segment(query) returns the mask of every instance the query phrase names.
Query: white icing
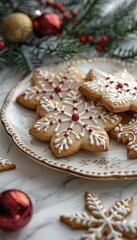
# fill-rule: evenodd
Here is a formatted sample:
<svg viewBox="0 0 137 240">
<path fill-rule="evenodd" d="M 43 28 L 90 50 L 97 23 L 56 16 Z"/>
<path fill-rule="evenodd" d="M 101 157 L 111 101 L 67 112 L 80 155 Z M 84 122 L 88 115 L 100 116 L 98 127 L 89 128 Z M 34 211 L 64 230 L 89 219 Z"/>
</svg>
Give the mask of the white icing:
<svg viewBox="0 0 137 240">
<path fill-rule="evenodd" d="M 12 163 L 6 159 L 4 159 L 0 158 L 0 164 L 3 166 L 8 165 L 6 164 L 11 165 Z"/>
<path fill-rule="evenodd" d="M 96 103 L 92 101 L 85 102 L 82 97 L 80 93 L 76 92 L 70 91 L 59 106 L 58 105 L 54 105 L 52 101 L 46 99 L 42 99 L 40 103 L 41 107 L 45 110 L 45 115 L 47 111 L 48 112 L 52 113 L 48 119 L 44 118 L 44 121 L 38 121 L 33 127 L 38 131 L 44 130 L 45 133 L 49 129 L 51 125 L 54 126 L 54 133 L 55 137 L 56 137 L 54 141 L 55 147 L 60 154 L 64 149 L 67 150 L 69 149 L 69 146 L 73 144 L 73 138 L 79 140 L 85 136 L 87 133 L 90 145 L 94 145 L 98 147 L 103 146 L 104 150 L 106 147 L 107 135 L 102 126 L 104 126 L 108 123 L 114 124 L 118 119 L 118 115 L 114 114 L 104 111 L 103 107 L 100 103 Z M 73 118 L 75 114 L 80 119 L 74 120 Z"/>
<path fill-rule="evenodd" d="M 75 223 L 75 228 L 80 229 L 87 229 L 87 231 L 84 235 L 83 234 L 81 239 L 86 240 L 91 240 L 104 239 L 104 234 L 105 234 L 104 229 L 108 229 L 109 230 L 107 235 L 105 235 L 105 240 L 109 240 L 111 239 L 116 240 L 123 239 L 124 233 L 133 234 L 137 234 L 137 222 L 133 221 L 128 222 L 124 219 L 130 214 L 131 210 L 131 198 L 125 199 L 115 203 L 113 207 L 109 210 L 106 210 L 103 205 L 101 201 L 97 198 L 88 193 L 87 195 L 86 193 L 86 209 L 88 210 L 89 214 L 88 214 L 84 212 L 82 214 L 78 213 L 68 216 L 70 215 L 63 215 L 63 219 L 65 219 L 65 223 L 72 227 Z"/>
<path fill-rule="evenodd" d="M 137 82 L 134 80 L 133 82 L 133 77 L 125 70 L 119 74 L 112 75 L 104 72 L 97 69 L 93 70 L 92 69 L 92 74 L 95 76 L 93 80 L 92 81 L 88 81 L 83 84 L 84 88 L 91 89 L 95 92 L 99 94 L 101 94 L 102 98 L 106 99 L 110 104 L 121 105 L 128 103 L 132 103 L 137 104 Z M 119 84 L 123 87 L 118 87 L 119 85 Z"/>
<path fill-rule="evenodd" d="M 64 96 L 69 90 L 69 89 L 74 88 L 74 89 L 79 87 L 80 81 L 82 79 L 82 75 L 80 78 L 80 74 L 78 78 L 78 73 L 74 67 L 72 65 L 71 67 L 67 67 L 65 68 L 57 75 L 52 74 L 47 72 L 48 71 L 40 70 L 35 72 L 35 78 L 38 79 L 37 84 L 36 86 L 30 87 L 23 92 L 24 99 L 27 101 L 29 101 L 34 98 L 35 99 L 38 101 L 43 97 L 41 96 L 46 96 L 46 98 L 51 98 L 52 95 L 52 99 L 58 100 L 62 100 L 62 99 Z M 55 90 L 57 87 L 61 89 L 61 91 L 57 91 L 57 93 Z"/>
<path fill-rule="evenodd" d="M 120 124 L 116 127 L 114 129 L 115 132 L 118 132 L 117 135 L 118 138 L 125 139 L 123 138 L 128 137 L 128 145 L 130 149 L 133 149 L 133 151 L 137 152 L 137 114 L 134 114 L 134 118 L 131 120 L 130 120 L 128 124 L 122 124 L 122 125 Z"/>
</svg>

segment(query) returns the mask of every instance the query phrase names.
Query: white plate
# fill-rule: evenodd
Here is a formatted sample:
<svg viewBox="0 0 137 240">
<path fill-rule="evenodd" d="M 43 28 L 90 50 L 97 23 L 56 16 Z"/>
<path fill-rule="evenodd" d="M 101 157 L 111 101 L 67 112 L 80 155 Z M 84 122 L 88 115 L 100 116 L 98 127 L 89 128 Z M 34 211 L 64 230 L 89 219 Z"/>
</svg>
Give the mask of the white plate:
<svg viewBox="0 0 137 240">
<path fill-rule="evenodd" d="M 95 153 L 82 150 L 75 154 L 61 159 L 57 159 L 52 153 L 49 146 L 49 143 L 39 141 L 30 136 L 28 132 L 30 128 L 36 119 L 35 112 L 28 110 L 16 103 L 16 97 L 26 88 L 31 85 L 31 74 L 20 82 L 12 89 L 8 95 L 4 105 L 2 109 L 1 118 L 7 132 L 11 137 L 14 142 L 17 146 L 21 150 L 33 159 L 44 166 L 50 167 L 56 170 L 64 171 L 77 176 L 90 179 L 102 179 L 107 180 L 137 178 L 137 159 L 131 160 L 127 158 L 127 153 L 126 146 L 123 145 L 111 140 L 110 143 L 110 148 L 108 152 L 102 153 Z M 120 61 L 115 59 L 97 58 L 92 59 L 75 61 L 70 62 L 76 65 L 82 72 L 84 76 L 90 68 L 98 68 L 111 73 L 118 71 L 125 68 L 135 76 L 137 76 L 137 65 Z M 61 63 L 57 65 L 52 65 L 45 67 L 55 72 L 64 65 L 67 63 Z"/>
</svg>

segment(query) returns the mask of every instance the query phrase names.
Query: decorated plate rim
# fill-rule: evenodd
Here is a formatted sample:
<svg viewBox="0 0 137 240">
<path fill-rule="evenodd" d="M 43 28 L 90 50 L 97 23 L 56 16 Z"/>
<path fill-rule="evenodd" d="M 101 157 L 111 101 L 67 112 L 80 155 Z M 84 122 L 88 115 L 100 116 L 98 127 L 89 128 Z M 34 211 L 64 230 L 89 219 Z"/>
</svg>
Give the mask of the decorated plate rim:
<svg viewBox="0 0 137 240">
<path fill-rule="evenodd" d="M 29 148 L 24 145 L 20 140 L 19 137 L 13 129 L 8 120 L 6 115 L 7 113 L 8 107 L 12 104 L 14 96 L 14 94 L 18 88 L 19 88 L 30 80 L 31 73 L 13 87 L 8 93 L 2 108 L 1 113 L 1 121 L 7 133 L 11 138 L 17 147 L 30 158 L 42 165 L 59 171 L 66 172 L 75 176 L 89 179 L 94 180 L 123 180 L 137 178 L 137 171 L 117 171 L 105 172 L 105 171 L 100 173 L 98 172 L 93 172 L 80 169 L 71 166 L 67 166 L 64 164 L 60 164 L 59 162 L 55 162 L 51 160 L 49 160 L 37 154 Z M 110 62 L 118 64 L 118 62 L 122 66 L 129 67 L 133 67 L 137 66 L 137 64 L 123 61 L 114 58 L 96 57 L 97 58 L 85 59 L 68 61 L 65 63 L 69 64 L 73 64 L 97 62 Z M 59 66 L 63 63 L 59 61 L 59 63 L 48 65 L 48 67 Z"/>
</svg>

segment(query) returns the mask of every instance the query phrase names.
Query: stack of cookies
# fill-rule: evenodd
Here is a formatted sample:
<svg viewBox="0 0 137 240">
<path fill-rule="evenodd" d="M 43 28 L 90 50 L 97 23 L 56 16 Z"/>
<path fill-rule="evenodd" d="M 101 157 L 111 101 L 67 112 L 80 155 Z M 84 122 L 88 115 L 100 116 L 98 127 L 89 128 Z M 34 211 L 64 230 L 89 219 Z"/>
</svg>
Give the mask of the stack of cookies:
<svg viewBox="0 0 137 240">
<path fill-rule="evenodd" d="M 129 158 L 137 158 L 137 83 L 131 74 L 130 74 L 125 70 L 113 74 L 109 74 L 98 69 L 90 69 L 86 76 L 83 78 L 79 70 L 74 66 L 68 65 L 57 74 L 39 68 L 34 71 L 32 76 L 33 86 L 27 89 L 17 97 L 17 101 L 24 106 L 31 109 L 36 109 L 38 119 L 30 129 L 30 134 L 35 137 L 43 141 L 50 141 L 51 149 L 57 158 L 59 158 L 73 154 L 82 148 L 83 149 L 96 152 L 101 152 L 108 151 L 109 147 L 109 136 L 117 140 L 118 142 L 127 143 L 128 155 Z M 123 112 L 127 112 L 127 111 L 131 111 L 128 113 L 130 120 L 124 124 L 122 121 Z"/>
</svg>

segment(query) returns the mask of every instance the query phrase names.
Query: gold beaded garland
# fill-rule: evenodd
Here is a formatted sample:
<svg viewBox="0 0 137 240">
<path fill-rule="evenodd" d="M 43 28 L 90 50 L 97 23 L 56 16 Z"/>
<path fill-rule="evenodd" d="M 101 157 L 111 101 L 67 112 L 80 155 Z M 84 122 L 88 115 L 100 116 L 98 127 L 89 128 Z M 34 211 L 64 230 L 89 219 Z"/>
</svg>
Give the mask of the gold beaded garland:
<svg viewBox="0 0 137 240">
<path fill-rule="evenodd" d="M 30 17 L 23 13 L 13 13 L 9 15 L 5 17 L 5 18 L 2 25 L 2 33 L 5 39 L 6 39 L 11 42 L 16 43 L 21 43 L 26 42 L 27 39 L 32 35 L 33 31 L 33 23 Z"/>
</svg>

